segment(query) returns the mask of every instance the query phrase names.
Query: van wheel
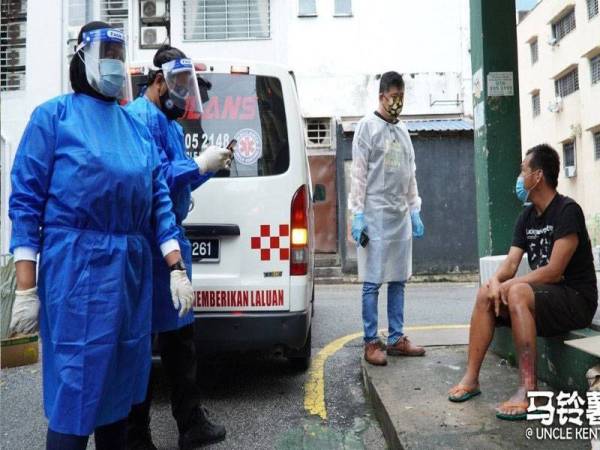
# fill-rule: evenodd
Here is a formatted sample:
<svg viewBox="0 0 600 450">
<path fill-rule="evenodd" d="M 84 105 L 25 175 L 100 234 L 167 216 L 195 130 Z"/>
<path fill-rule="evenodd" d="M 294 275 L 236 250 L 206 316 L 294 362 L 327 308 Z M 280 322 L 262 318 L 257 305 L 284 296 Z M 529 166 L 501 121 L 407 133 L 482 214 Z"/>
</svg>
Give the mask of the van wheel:
<svg viewBox="0 0 600 450">
<path fill-rule="evenodd" d="M 300 371 L 305 371 L 309 368 L 310 364 L 311 356 L 311 330 L 310 328 L 308 334 L 306 342 L 302 348 L 294 351 L 287 356 L 293 369 Z"/>
</svg>

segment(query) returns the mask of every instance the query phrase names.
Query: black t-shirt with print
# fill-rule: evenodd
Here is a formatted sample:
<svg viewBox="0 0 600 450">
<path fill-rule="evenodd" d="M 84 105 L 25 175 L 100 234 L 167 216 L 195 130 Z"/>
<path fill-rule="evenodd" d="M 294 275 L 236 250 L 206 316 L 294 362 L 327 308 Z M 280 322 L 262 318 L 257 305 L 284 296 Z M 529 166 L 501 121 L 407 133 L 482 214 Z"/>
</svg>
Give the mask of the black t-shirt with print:
<svg viewBox="0 0 600 450">
<path fill-rule="evenodd" d="M 571 198 L 557 194 L 542 214 L 538 216 L 534 206 L 530 205 L 525 208 L 517 220 L 512 245 L 521 248 L 527 252 L 530 268 L 534 270 L 549 263 L 554 243 L 557 240 L 571 234 L 578 234 L 578 246 L 563 274 L 565 284 L 573 288 L 590 301 L 596 303 L 598 296 L 597 284 L 590 239 L 586 226 L 583 212 L 579 205 Z"/>
</svg>

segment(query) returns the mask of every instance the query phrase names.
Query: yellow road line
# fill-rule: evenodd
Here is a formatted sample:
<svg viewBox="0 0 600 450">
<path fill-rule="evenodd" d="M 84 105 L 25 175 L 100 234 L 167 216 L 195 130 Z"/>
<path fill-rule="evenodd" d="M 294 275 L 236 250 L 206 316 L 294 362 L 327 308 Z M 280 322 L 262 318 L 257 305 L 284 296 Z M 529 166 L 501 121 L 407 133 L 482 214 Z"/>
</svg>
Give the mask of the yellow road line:
<svg viewBox="0 0 600 450">
<path fill-rule="evenodd" d="M 362 336 L 363 332 L 357 332 L 339 338 L 329 343 L 312 359 L 307 380 L 305 384 L 305 391 L 304 406 L 306 411 L 311 415 L 316 415 L 325 421 L 327 418 L 327 411 L 325 403 L 325 391 L 324 368 L 327 359 L 338 351 L 351 341 Z M 467 325 L 428 325 L 426 326 L 418 326 L 406 327 L 404 331 L 421 331 L 447 329 L 464 329 L 470 327 Z M 379 330 L 380 333 L 386 330 Z"/>
</svg>

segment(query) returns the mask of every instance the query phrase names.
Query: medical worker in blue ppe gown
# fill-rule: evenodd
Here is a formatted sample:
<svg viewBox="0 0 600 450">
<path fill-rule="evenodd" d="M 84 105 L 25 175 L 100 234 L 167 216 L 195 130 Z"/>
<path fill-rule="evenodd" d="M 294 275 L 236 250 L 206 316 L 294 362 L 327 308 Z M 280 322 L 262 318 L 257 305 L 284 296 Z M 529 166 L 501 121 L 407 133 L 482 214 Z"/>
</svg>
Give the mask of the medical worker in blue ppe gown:
<svg viewBox="0 0 600 450">
<path fill-rule="evenodd" d="M 161 154 L 163 172 L 168 184 L 178 227 L 177 236 L 184 262 L 184 267 L 191 279 L 192 255 L 190 242 L 186 237 L 182 223 L 189 211 L 192 191 L 197 188 L 217 171 L 228 167 L 231 162 L 231 151 L 211 145 L 194 160 L 187 156 L 184 145 L 183 129 L 176 119 L 181 118 L 186 112 L 199 113 L 203 110 L 194 66 L 184 53 L 175 48 L 165 45 L 158 50 L 153 61 L 155 69 L 149 73 L 148 86 L 136 100 L 127 105 L 126 109 L 140 118 L 148 127 Z M 204 408 L 200 406 L 196 377 L 197 366 L 193 324 L 194 318 L 193 310 L 182 316 L 171 306 L 169 284 L 169 268 L 162 258 L 158 246 L 153 244 L 153 332 L 158 334 L 158 345 L 163 366 L 170 383 L 172 412 L 178 427 L 180 449 L 188 449 L 225 439 L 225 428 L 210 421 Z M 133 450 L 156 449 L 152 441 L 150 430 L 150 408 L 152 397 L 152 383 L 150 383 L 147 398 L 142 404 L 134 406 L 129 418 L 128 449 Z"/>
<path fill-rule="evenodd" d="M 12 334 L 35 332 L 39 323 L 42 346 L 44 409 L 49 422 L 46 448 L 52 450 L 86 449 L 89 434 L 94 433 L 97 449 L 124 449 L 126 445 L 126 420 L 132 405 L 145 398 L 151 362 L 152 253 L 144 232 L 149 228 L 167 263 L 173 265 L 181 261 L 176 223 L 167 186 L 161 173 L 159 155 L 146 127 L 117 103 L 125 87 L 125 44 L 123 34 L 101 22 L 93 22 L 82 28 L 70 67 L 70 78 L 74 93 L 49 100 L 35 109 L 25 130 L 14 161 L 9 212 L 12 223 L 11 251 L 16 258 L 17 288 L 11 323 Z M 191 306 L 193 291 L 185 270 L 173 271 L 168 281 L 178 308 L 185 314 Z M 36 287 L 36 260 L 39 255 L 39 268 Z"/>
<path fill-rule="evenodd" d="M 381 77 L 378 109 L 362 118 L 355 131 L 353 142 L 352 178 L 349 207 L 353 213 L 352 236 L 359 245 L 357 250 L 359 278 L 363 281 L 362 302 L 362 312 L 364 329 L 365 361 L 375 365 L 386 365 L 387 359 L 386 354 L 392 356 L 424 356 L 425 349 L 411 343 L 403 333 L 404 317 L 404 294 L 405 284 L 412 274 L 412 239 L 422 237 L 424 229 L 420 216 L 421 199 L 418 193 L 414 150 L 406 126 L 399 118 L 404 99 L 404 83 L 401 75 L 395 72 L 386 72 Z M 377 334 L 378 304 L 378 294 L 382 283 L 388 283 L 387 307 L 389 328 L 387 346 L 380 342 Z M 367 243 L 363 236 L 369 237 Z"/>
</svg>

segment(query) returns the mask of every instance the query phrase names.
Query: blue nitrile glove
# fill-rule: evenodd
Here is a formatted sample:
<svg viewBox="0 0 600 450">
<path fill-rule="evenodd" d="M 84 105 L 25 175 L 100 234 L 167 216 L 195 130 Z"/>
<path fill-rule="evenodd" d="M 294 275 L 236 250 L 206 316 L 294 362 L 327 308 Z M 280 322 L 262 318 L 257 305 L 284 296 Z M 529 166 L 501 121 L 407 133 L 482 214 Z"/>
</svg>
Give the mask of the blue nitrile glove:
<svg viewBox="0 0 600 450">
<path fill-rule="evenodd" d="M 416 210 L 411 212 L 411 217 L 413 233 L 413 238 L 417 238 L 418 239 L 423 237 L 424 235 L 424 230 L 425 232 L 424 226 L 420 217 L 420 212 Z"/>
<path fill-rule="evenodd" d="M 364 218 L 364 213 L 357 213 L 353 215 L 352 228 L 352 236 L 354 240 L 358 243 L 360 240 L 361 233 L 366 229 Z"/>
</svg>

